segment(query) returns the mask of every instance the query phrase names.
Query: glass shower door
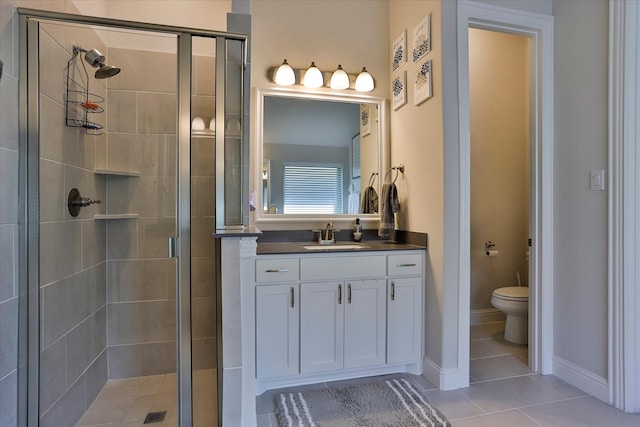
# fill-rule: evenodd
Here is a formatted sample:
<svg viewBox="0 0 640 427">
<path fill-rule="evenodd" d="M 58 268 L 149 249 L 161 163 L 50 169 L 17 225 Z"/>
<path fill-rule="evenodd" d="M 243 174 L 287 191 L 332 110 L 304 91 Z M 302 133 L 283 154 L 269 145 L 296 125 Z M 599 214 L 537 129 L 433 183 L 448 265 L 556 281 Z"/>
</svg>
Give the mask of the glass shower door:
<svg viewBox="0 0 640 427">
<path fill-rule="evenodd" d="M 38 142 L 39 190 L 38 194 L 39 218 L 39 401 L 37 406 L 39 425 L 57 427 L 154 422 L 178 426 L 178 375 L 177 348 L 176 259 L 168 257 L 167 238 L 177 234 L 177 48 L 177 36 L 145 31 L 121 31 L 100 26 L 40 21 L 37 31 L 38 94 L 40 122 Z M 109 77 L 95 73 L 103 67 L 89 61 L 102 54 L 102 61 L 122 71 Z"/>
<path fill-rule="evenodd" d="M 21 51 L 21 158 L 21 209 L 25 219 L 20 235 L 21 251 L 27 254 L 20 290 L 28 309 L 20 324 L 23 369 L 22 384 L 27 425 L 61 427 L 158 423 L 170 426 L 210 426 L 220 424 L 220 302 L 214 238 L 217 220 L 226 228 L 243 224 L 242 200 L 248 199 L 241 178 L 247 174 L 242 138 L 244 37 L 226 34 L 104 19 L 94 22 L 92 18 L 50 12 L 21 11 Z"/>
<path fill-rule="evenodd" d="M 220 395 L 222 388 L 221 352 L 221 297 L 216 268 L 217 256 L 215 243 L 212 236 L 216 229 L 242 226 L 242 201 L 246 196 L 243 192 L 243 167 L 242 120 L 243 110 L 244 42 L 222 38 L 192 37 L 191 73 L 192 77 L 191 93 L 190 198 L 190 221 L 191 319 L 191 356 L 193 427 L 210 427 L 216 420 L 221 424 Z"/>
<path fill-rule="evenodd" d="M 190 265 L 191 271 L 191 334 L 192 414 L 192 426 L 201 427 L 216 425 L 218 416 L 217 373 L 217 306 L 214 241 L 212 235 L 215 231 L 215 146 L 216 124 L 216 38 L 192 37 L 191 73 L 192 77 L 191 92 L 191 128 L 190 159 L 191 165 L 189 178 L 191 182 L 190 215 L 191 227 L 190 231 L 191 247 Z"/>
</svg>

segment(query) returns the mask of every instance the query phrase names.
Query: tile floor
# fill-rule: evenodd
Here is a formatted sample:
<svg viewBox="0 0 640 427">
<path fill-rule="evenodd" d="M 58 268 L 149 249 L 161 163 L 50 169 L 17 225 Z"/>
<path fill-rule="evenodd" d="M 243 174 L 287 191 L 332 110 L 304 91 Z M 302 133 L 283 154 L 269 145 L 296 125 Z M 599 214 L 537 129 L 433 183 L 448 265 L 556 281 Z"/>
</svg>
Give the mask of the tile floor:
<svg viewBox="0 0 640 427">
<path fill-rule="evenodd" d="M 411 378 L 424 393 L 430 402 L 444 413 L 454 427 L 599 427 L 603 426 L 640 427 L 640 414 L 627 414 L 610 406 L 553 376 L 542 376 L 531 372 L 527 366 L 527 347 L 508 343 L 502 337 L 504 322 L 497 322 L 489 324 L 472 326 L 471 333 L 470 387 L 452 391 L 441 391 L 422 377 L 408 374 L 398 374 L 384 377 L 400 377 Z M 278 427 L 273 401 L 274 396 L 285 390 L 269 390 L 256 398 L 258 427 Z M 330 383 L 321 383 L 291 388 L 285 391 L 315 389 L 338 385 L 345 385 L 374 380 L 368 378 Z"/>
</svg>

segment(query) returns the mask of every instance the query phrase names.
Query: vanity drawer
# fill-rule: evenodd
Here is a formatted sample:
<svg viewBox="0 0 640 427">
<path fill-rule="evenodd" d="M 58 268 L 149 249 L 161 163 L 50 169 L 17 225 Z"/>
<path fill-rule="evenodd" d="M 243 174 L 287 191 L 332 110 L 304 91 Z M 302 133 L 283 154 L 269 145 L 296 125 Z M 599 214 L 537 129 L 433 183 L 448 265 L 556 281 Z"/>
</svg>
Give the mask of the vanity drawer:
<svg viewBox="0 0 640 427">
<path fill-rule="evenodd" d="M 291 258 L 289 259 L 272 259 L 256 260 L 256 282 L 276 282 L 297 281 L 299 278 L 299 260 L 296 258 Z"/>
<path fill-rule="evenodd" d="M 390 276 L 397 276 L 418 275 L 422 274 L 422 265 L 423 253 L 419 251 L 411 254 L 406 254 L 389 255 L 387 259 L 387 274 Z"/>
<path fill-rule="evenodd" d="M 385 255 L 369 255 L 367 256 L 322 257 L 314 258 L 310 257 L 301 259 L 301 280 L 312 280 L 359 279 L 381 277 L 385 276 Z"/>
</svg>

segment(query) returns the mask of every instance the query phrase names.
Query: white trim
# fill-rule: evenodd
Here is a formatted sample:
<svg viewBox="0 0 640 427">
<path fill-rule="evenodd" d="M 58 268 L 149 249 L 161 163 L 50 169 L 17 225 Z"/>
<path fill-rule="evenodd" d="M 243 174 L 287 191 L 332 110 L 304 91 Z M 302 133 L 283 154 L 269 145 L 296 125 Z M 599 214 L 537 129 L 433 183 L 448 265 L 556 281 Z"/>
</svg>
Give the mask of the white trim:
<svg viewBox="0 0 640 427">
<path fill-rule="evenodd" d="M 497 309 L 493 308 L 487 309 L 471 310 L 470 317 L 470 325 L 478 325 L 482 324 L 502 321 L 506 321 L 506 315 L 501 311 Z"/>
<path fill-rule="evenodd" d="M 577 365 L 557 356 L 553 356 L 553 370 L 554 374 L 566 382 L 599 399 L 605 401 L 608 399 L 609 389 L 607 380 Z"/>
<path fill-rule="evenodd" d="M 469 355 L 470 258 L 470 158 L 468 27 L 474 27 L 529 36 L 532 42 L 531 60 L 532 64 L 531 75 L 532 88 L 531 151 L 532 172 L 531 187 L 532 198 L 531 227 L 533 246 L 530 253 L 531 277 L 529 349 L 531 369 L 546 375 L 552 372 L 553 339 L 553 126 L 553 17 L 545 15 L 494 6 L 466 0 L 459 0 L 457 30 L 458 37 L 459 149 L 459 203 L 460 207 L 458 252 L 459 278 L 458 373 L 460 381 L 464 381 L 463 376 L 468 375 Z"/>
<path fill-rule="evenodd" d="M 448 369 L 444 370 L 437 364 L 427 357 L 423 358 L 423 369 L 422 376 L 441 390 L 454 390 L 460 388 L 458 378 L 459 374 L 457 369 Z"/>
<path fill-rule="evenodd" d="M 640 150 L 636 149 L 640 138 L 640 125 L 636 119 L 640 111 L 640 86 L 636 82 L 640 67 L 638 51 L 640 47 L 640 7 L 636 1 L 611 1 L 609 5 L 609 166 L 610 173 L 609 186 L 608 265 L 609 311 L 609 394 L 602 399 L 627 412 L 640 412 L 640 368 L 638 364 L 640 353 L 640 268 L 637 262 L 640 252 L 640 177 L 637 172 L 640 167 Z"/>
<path fill-rule="evenodd" d="M 301 374 L 286 377 L 263 379 L 256 379 L 254 397 L 263 393 L 268 390 L 334 381 L 383 375 L 397 373 L 410 373 L 416 375 L 422 375 L 422 365 L 419 360 L 412 363 L 406 363 L 388 364 L 379 366 L 347 369 L 341 369 L 333 371 L 326 371 L 313 373 Z"/>
</svg>

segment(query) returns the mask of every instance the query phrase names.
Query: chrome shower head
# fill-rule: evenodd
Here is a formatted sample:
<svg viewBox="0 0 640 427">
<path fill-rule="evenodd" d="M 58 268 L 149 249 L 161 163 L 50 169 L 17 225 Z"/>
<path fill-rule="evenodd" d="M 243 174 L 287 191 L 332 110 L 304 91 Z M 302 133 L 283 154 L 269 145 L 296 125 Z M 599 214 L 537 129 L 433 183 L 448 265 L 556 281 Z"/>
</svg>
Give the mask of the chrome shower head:
<svg viewBox="0 0 640 427">
<path fill-rule="evenodd" d="M 111 77 L 116 75 L 120 73 L 121 69 L 117 67 L 105 64 L 104 64 L 100 66 L 100 67 L 95 73 L 94 75 L 96 79 L 103 79 Z"/>
<path fill-rule="evenodd" d="M 96 79 L 103 79 L 108 78 L 114 76 L 119 73 L 121 69 L 117 67 L 109 65 L 105 63 L 105 56 L 100 53 L 97 49 L 92 49 L 88 51 L 78 46 L 74 46 L 74 55 L 76 55 L 80 52 L 85 52 L 85 61 L 93 67 L 95 68 L 99 68 L 94 75 Z"/>
</svg>

